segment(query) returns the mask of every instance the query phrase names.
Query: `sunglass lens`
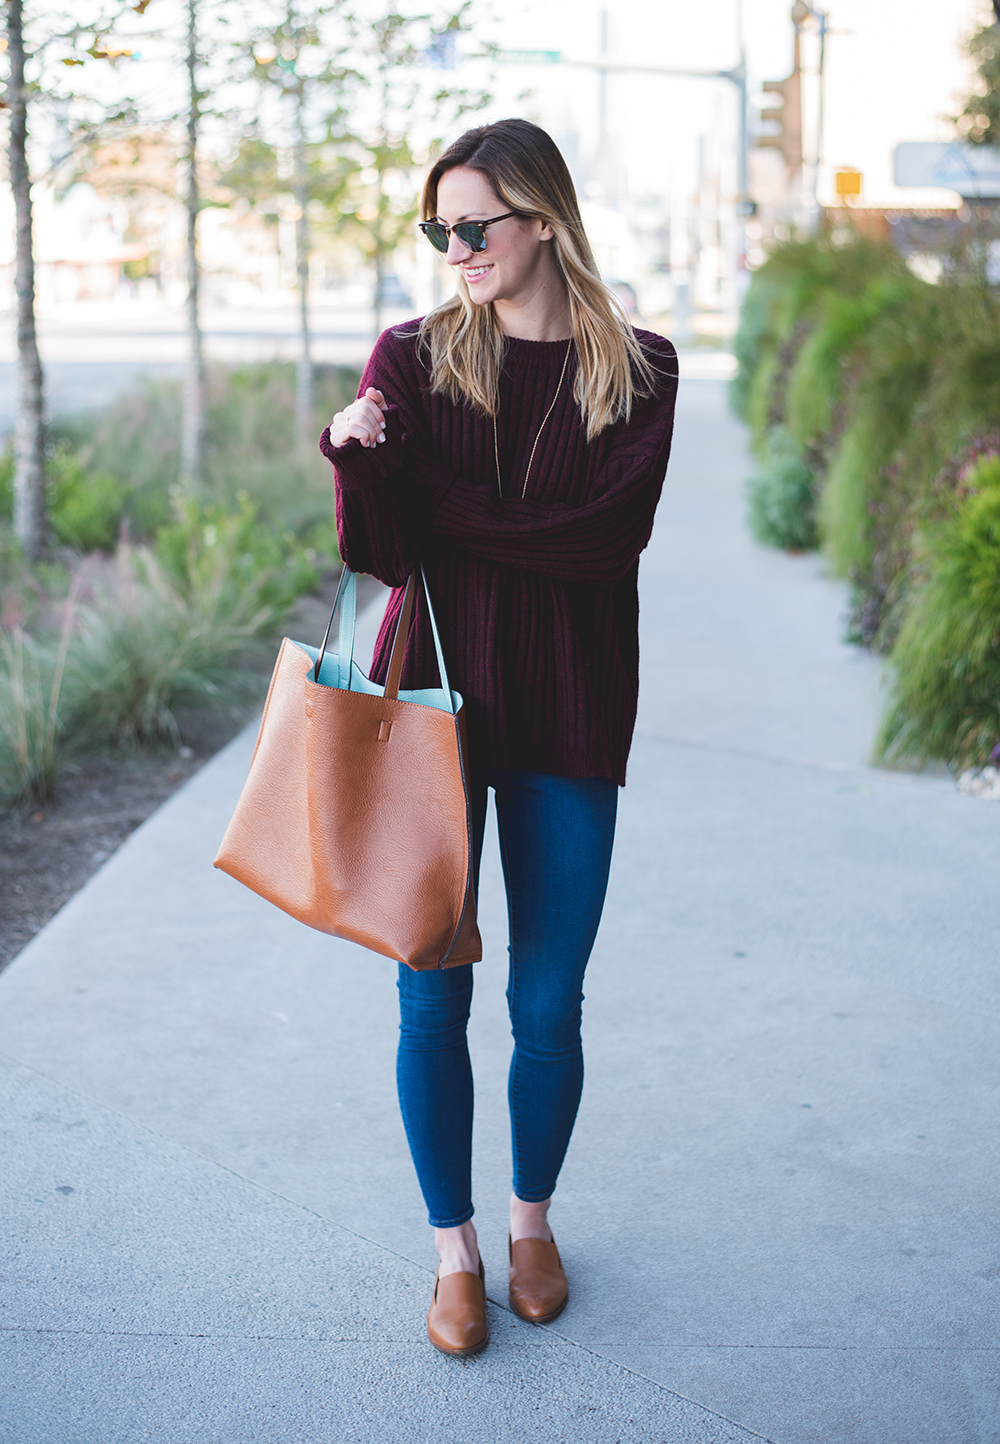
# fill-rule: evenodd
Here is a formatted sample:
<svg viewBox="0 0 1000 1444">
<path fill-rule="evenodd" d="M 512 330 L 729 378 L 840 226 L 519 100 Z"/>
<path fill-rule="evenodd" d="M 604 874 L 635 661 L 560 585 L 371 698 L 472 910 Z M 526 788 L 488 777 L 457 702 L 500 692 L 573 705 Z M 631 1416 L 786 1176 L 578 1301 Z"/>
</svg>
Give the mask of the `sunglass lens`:
<svg viewBox="0 0 1000 1444">
<path fill-rule="evenodd" d="M 422 229 L 432 245 L 439 253 L 447 253 L 449 243 L 446 228 L 441 224 L 423 224 Z"/>
<path fill-rule="evenodd" d="M 476 223 L 467 222 L 456 225 L 453 229 L 455 233 L 466 247 L 475 252 L 480 252 L 486 249 L 487 241 L 485 233 Z"/>
</svg>

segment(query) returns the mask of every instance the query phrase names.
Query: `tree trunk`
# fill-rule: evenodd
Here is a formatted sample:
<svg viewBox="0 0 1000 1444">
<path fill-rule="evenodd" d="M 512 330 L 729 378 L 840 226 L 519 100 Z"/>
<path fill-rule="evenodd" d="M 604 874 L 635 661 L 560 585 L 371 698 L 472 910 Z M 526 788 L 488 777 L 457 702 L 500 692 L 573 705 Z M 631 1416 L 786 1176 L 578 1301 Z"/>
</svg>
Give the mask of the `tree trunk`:
<svg viewBox="0 0 1000 1444">
<path fill-rule="evenodd" d="M 200 99 L 197 84 L 197 0 L 188 0 L 188 42 L 187 65 L 189 88 L 187 131 L 186 240 L 188 360 L 184 383 L 181 449 L 181 482 L 189 491 L 197 492 L 201 484 L 205 402 L 205 380 L 199 305 L 199 267 L 197 232 L 200 203 L 197 169 L 197 147 L 200 116 Z"/>
<path fill-rule="evenodd" d="M 296 269 L 299 304 L 300 342 L 296 373 L 296 430 L 300 445 L 308 444 L 313 425 L 313 377 L 310 340 L 308 302 L 309 267 L 308 190 L 305 161 L 304 88 L 301 80 L 295 97 L 296 113 L 296 128 L 294 150 L 294 187 L 297 210 L 296 231 Z"/>
<path fill-rule="evenodd" d="M 381 333 L 382 328 L 384 281 L 384 258 L 380 248 L 376 253 L 374 259 L 373 317 L 374 335 L 376 340 Z"/>
<path fill-rule="evenodd" d="M 11 71 L 8 93 L 11 112 L 9 151 L 10 181 L 15 201 L 16 223 L 16 262 L 15 279 L 19 388 L 15 439 L 14 530 L 28 560 L 34 563 L 40 557 L 44 536 L 45 503 L 43 374 L 37 346 L 35 319 L 35 295 L 30 178 L 27 160 L 27 99 L 24 82 L 25 53 L 23 41 L 22 0 L 8 0 L 7 37 Z"/>
<path fill-rule="evenodd" d="M 377 228 L 374 255 L 373 316 L 374 336 L 376 340 L 381 335 L 384 305 L 385 279 L 387 255 L 381 233 L 381 216 L 380 213 L 375 222 Z M 381 212 L 382 195 L 379 187 L 378 208 Z"/>
</svg>

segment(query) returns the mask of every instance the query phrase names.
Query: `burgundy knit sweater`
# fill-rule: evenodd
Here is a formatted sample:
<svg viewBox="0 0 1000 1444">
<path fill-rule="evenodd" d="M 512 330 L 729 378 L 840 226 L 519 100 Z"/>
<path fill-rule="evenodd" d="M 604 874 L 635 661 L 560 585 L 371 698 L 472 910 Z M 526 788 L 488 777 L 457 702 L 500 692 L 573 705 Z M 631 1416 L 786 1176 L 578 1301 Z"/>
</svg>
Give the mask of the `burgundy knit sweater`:
<svg viewBox="0 0 1000 1444">
<path fill-rule="evenodd" d="M 623 785 L 638 699 L 638 559 L 650 536 L 669 453 L 676 391 L 677 356 L 670 342 L 649 332 L 636 333 L 660 378 L 655 396 L 635 402 L 629 423 L 614 425 L 588 445 L 573 391 L 577 358 L 571 354 L 558 400 L 536 447 L 524 500 L 521 495 L 533 443 L 554 396 L 568 343 L 508 340 L 497 421 L 502 496 L 498 490 L 492 419 L 432 393 L 414 322 L 380 336 L 360 384 L 379 388 L 387 402 L 386 441 L 368 450 L 354 440 L 335 450 L 326 429 L 319 446 L 336 468 L 339 543 L 345 563 L 394 587 L 376 649 L 374 678 L 383 682 L 403 585 L 418 558 L 424 561 L 453 687 L 465 697 L 473 765 L 550 773 L 567 777 L 604 776 Z M 402 686 L 436 685 L 436 666 L 427 618 L 417 611 Z"/>
</svg>

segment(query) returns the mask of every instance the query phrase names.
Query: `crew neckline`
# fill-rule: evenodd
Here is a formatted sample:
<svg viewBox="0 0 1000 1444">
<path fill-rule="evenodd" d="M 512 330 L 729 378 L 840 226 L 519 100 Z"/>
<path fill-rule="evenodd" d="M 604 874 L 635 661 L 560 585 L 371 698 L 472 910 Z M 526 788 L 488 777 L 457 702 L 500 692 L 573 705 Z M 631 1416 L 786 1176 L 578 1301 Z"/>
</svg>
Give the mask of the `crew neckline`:
<svg viewBox="0 0 1000 1444">
<path fill-rule="evenodd" d="M 513 337 L 504 333 L 506 343 L 509 345 L 514 344 L 528 346 L 535 346 L 539 347 L 543 346 L 558 347 L 565 349 L 567 342 L 573 341 L 575 337 L 563 338 L 554 341 L 536 340 L 528 338 Z"/>
</svg>

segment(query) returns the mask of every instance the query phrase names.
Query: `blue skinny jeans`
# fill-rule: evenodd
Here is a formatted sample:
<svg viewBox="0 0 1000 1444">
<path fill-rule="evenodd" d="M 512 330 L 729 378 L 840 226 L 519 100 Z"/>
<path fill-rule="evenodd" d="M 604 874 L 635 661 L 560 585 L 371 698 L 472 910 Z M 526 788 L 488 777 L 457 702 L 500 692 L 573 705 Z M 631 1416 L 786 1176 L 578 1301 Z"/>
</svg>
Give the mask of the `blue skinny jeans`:
<svg viewBox="0 0 1000 1444">
<path fill-rule="evenodd" d="M 506 994 L 514 1044 L 508 1082 L 515 1194 L 525 1202 L 543 1201 L 551 1196 L 571 1137 L 583 1086 L 581 1023 L 583 978 L 603 909 L 612 852 L 617 806 L 618 784 L 603 778 L 568 779 L 545 774 L 495 769 L 471 774 L 476 889 L 490 787 L 494 792 L 509 919 L 509 980 Z M 398 982 L 401 1018 L 397 1065 L 397 1085 L 404 1127 L 432 1227 L 454 1227 L 473 1217 L 471 1166 L 473 1114 L 473 1079 L 466 1034 L 473 991 L 473 965 L 416 972 L 401 964 Z"/>
</svg>

